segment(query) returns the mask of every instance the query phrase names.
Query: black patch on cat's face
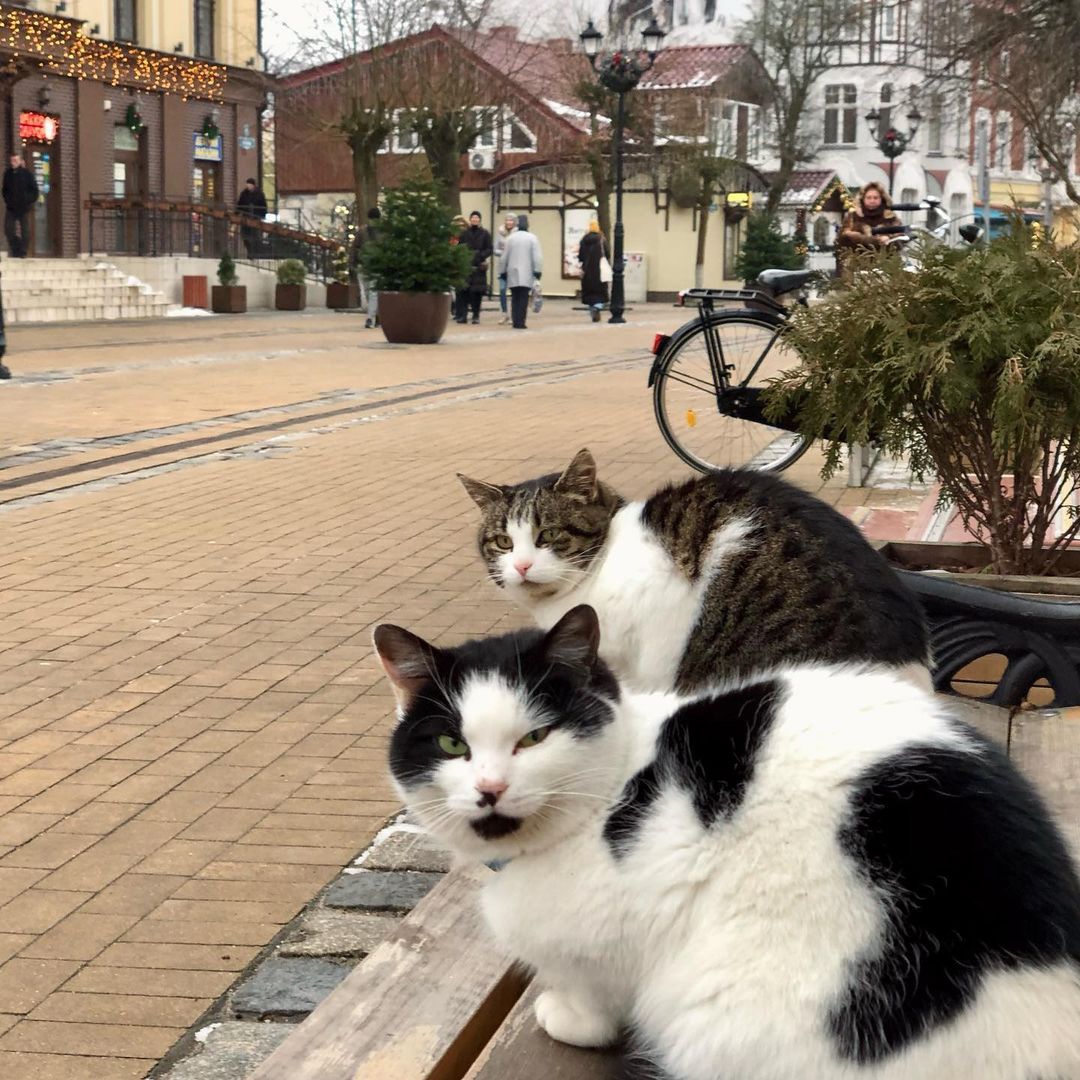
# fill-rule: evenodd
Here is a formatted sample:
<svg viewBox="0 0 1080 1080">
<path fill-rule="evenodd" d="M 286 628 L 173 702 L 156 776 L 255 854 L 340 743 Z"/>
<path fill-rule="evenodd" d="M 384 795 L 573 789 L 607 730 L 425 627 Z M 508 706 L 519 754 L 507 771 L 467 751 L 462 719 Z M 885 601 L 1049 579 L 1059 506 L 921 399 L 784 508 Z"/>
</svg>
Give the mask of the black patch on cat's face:
<svg viewBox="0 0 1080 1080">
<path fill-rule="evenodd" d="M 552 727 L 570 732 L 574 737 L 589 738 L 613 720 L 612 702 L 619 700 L 618 684 L 608 668 L 597 658 L 598 633 L 590 638 L 589 627 L 595 628 L 595 614 L 589 608 L 574 608 L 547 634 L 537 630 L 524 630 L 489 638 L 472 640 L 450 649 L 435 650 L 433 661 L 435 673 L 418 691 L 392 734 L 390 744 L 390 767 L 397 781 L 407 788 L 430 782 L 436 769 L 451 757 L 438 746 L 439 737 L 446 734 L 459 741 L 463 736 L 458 704 L 464 684 L 477 675 L 496 675 L 519 692 Z M 587 611 L 586 623 L 578 614 Z"/>
<path fill-rule="evenodd" d="M 519 829 L 521 825 L 521 819 L 492 812 L 489 816 L 469 822 L 471 827 L 482 839 L 499 839 L 509 835 Z"/>
<path fill-rule="evenodd" d="M 658 737 L 655 760 L 628 781 L 618 805 L 605 823 L 604 838 L 616 858 L 628 852 L 658 796 L 670 785 L 689 792 L 699 821 L 707 829 L 721 817 L 731 817 L 741 804 L 763 742 L 773 722 L 780 685 L 771 680 L 702 699 L 683 706 L 665 722 Z"/>
<path fill-rule="evenodd" d="M 863 1064 L 880 1061 L 961 1014 L 977 993 L 983 976 L 996 969 L 1049 965 L 1069 959 L 1080 965 L 1080 883 L 1064 842 L 1035 791 L 995 745 L 964 729 L 983 748 L 980 756 L 945 748 L 912 748 L 874 767 L 862 777 L 840 842 L 868 881 L 885 895 L 890 924 L 882 949 L 854 963 L 848 989 L 828 1021 L 838 1049 L 845 1058 Z"/>
</svg>

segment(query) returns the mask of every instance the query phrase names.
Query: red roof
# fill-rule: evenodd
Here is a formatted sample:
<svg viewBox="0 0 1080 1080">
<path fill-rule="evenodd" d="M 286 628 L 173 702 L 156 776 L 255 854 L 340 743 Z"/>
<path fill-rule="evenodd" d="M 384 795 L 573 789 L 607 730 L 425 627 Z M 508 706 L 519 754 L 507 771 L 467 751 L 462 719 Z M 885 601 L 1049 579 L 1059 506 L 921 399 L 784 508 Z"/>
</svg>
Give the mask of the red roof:
<svg viewBox="0 0 1080 1080">
<path fill-rule="evenodd" d="M 667 47 L 659 55 L 653 68 L 645 74 L 639 84 L 639 88 L 655 90 L 670 89 L 680 89 L 712 86 L 725 77 L 737 64 L 752 54 L 749 46 L 740 44 Z"/>
</svg>

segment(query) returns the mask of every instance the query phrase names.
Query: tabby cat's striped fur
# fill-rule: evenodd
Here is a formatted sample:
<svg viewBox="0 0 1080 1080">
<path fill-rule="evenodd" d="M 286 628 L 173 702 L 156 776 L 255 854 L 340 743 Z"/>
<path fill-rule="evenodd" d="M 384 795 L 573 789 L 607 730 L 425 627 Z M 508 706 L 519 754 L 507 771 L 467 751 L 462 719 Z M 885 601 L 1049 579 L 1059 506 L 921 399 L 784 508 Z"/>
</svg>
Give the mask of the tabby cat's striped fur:
<svg viewBox="0 0 1080 1080">
<path fill-rule="evenodd" d="M 571 608 L 585 602 L 597 609 L 604 632 L 604 658 L 624 682 L 636 689 L 688 691 L 722 678 L 743 677 L 787 663 L 858 661 L 913 669 L 921 682 L 927 682 L 928 635 L 917 601 L 852 523 L 828 505 L 775 476 L 747 470 L 729 470 L 663 488 L 643 502 L 627 502 L 597 478 L 592 454 L 582 449 L 563 473 L 511 485 L 495 485 L 459 477 L 482 511 L 478 545 L 492 579 L 531 611 L 541 627 L 550 628 Z"/>
</svg>

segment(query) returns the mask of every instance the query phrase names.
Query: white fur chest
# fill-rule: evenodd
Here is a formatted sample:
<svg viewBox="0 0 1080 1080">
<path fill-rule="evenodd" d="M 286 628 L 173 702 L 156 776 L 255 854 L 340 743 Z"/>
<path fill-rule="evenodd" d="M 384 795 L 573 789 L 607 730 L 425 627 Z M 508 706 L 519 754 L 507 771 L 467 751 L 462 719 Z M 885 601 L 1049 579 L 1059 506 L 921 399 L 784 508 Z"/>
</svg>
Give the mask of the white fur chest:
<svg viewBox="0 0 1080 1080">
<path fill-rule="evenodd" d="M 641 525 L 642 502 L 626 505 L 613 517 L 605 550 L 580 585 L 568 593 L 538 603 L 533 612 L 541 628 L 549 629 L 571 608 L 587 602 L 598 612 L 602 631 L 601 655 L 629 689 L 644 691 L 670 689 L 702 602 L 702 587 L 688 581 L 653 534 Z"/>
</svg>

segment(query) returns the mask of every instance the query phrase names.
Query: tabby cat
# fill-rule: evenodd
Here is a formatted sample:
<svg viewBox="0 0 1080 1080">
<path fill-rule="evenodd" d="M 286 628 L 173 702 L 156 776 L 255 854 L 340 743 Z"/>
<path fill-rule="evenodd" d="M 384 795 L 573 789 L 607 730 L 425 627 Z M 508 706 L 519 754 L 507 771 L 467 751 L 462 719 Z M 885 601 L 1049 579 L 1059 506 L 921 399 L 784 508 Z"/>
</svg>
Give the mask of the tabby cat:
<svg viewBox="0 0 1080 1080">
<path fill-rule="evenodd" d="M 439 650 L 399 627 L 379 626 L 374 641 L 399 698 L 399 719 L 390 745 L 391 774 L 415 817 L 466 861 L 510 860 L 485 886 L 481 903 L 500 943 L 537 973 L 536 1019 L 553 1038 L 581 1046 L 607 1046 L 629 1029 L 635 1047 L 626 1076 L 684 1080 L 1078 1080 L 1080 1076 L 1080 881 L 1061 838 L 1039 798 L 999 749 L 950 715 L 947 704 L 891 671 L 839 665 L 790 666 L 691 694 L 626 694 L 598 655 L 599 623 L 591 607 L 571 609 L 546 635 L 538 629 Z"/>
<path fill-rule="evenodd" d="M 604 658 L 627 686 L 642 690 L 689 690 L 721 678 L 744 675 L 785 662 L 866 662 L 906 668 L 924 685 L 929 685 L 927 630 L 917 600 L 850 521 L 828 505 L 775 476 L 748 470 L 729 470 L 663 488 L 642 502 L 626 502 L 598 478 L 592 454 L 583 448 L 563 473 L 503 487 L 458 476 L 482 512 L 478 543 L 490 577 L 529 610 L 542 628 L 549 628 L 574 605 L 587 602 L 597 610 L 604 630 Z"/>
</svg>

